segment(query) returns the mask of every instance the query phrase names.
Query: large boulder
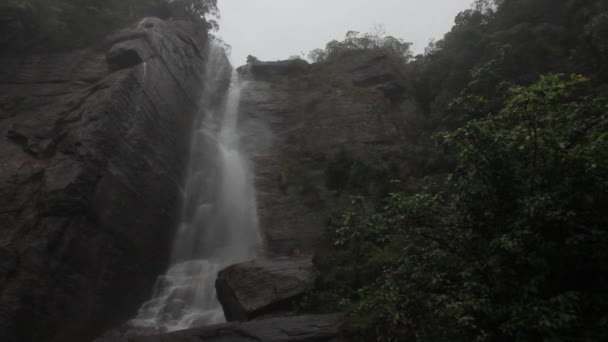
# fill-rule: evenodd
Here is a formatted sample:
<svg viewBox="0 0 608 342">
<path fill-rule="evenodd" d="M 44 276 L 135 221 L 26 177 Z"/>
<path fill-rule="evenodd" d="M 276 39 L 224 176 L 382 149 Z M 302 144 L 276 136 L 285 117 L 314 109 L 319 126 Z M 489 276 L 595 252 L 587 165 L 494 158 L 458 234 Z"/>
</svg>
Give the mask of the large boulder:
<svg viewBox="0 0 608 342">
<path fill-rule="evenodd" d="M 224 310 L 225 316 L 228 321 L 246 321 L 261 316 L 286 314 L 292 307 L 293 301 L 313 286 L 317 276 L 317 272 L 310 257 L 282 257 L 270 260 L 257 260 L 233 265 L 219 272 L 216 282 L 216 290 L 218 298 Z"/>
<path fill-rule="evenodd" d="M 114 339 L 110 337 L 95 342 L 191 342 L 195 341 L 206 342 L 337 342 L 342 341 L 340 337 L 340 331 L 343 321 L 342 315 L 334 314 L 330 315 L 314 315 L 278 318 L 241 323 L 235 322 L 193 329 L 179 331 L 172 333 L 154 336 L 146 336 Z"/>
<path fill-rule="evenodd" d="M 164 270 L 169 259 L 169 247 L 180 211 L 181 191 L 187 162 L 192 122 L 198 110 L 205 71 L 206 32 L 199 27 L 185 22 L 167 22 L 148 17 L 132 28 L 118 32 L 94 47 L 76 51 L 25 55 L 4 53 L 0 60 L 0 222 L 0 342 L 50 341 L 79 342 L 90 340 L 106 327 L 123 321 L 135 314 L 139 305 L 149 297 L 156 276 Z"/>
</svg>

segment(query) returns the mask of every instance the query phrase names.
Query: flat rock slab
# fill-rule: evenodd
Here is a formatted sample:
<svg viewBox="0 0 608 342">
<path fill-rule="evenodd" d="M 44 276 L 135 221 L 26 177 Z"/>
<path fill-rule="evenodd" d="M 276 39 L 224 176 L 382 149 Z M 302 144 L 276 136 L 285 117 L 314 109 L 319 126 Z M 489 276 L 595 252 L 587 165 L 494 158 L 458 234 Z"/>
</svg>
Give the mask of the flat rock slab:
<svg viewBox="0 0 608 342">
<path fill-rule="evenodd" d="M 125 338 L 127 339 L 105 342 L 232 342 L 324 342 L 340 342 L 340 330 L 343 323 L 343 316 L 339 314 L 314 315 L 278 318 L 241 323 L 235 322 L 199 328 L 179 331 L 172 333 L 154 336 Z"/>
<path fill-rule="evenodd" d="M 293 299 L 299 296 L 312 287 L 317 277 L 317 272 L 310 257 L 283 257 L 269 260 L 257 260 L 233 265 L 219 272 L 216 282 L 216 289 L 218 298 L 223 307 L 227 321 L 246 321 L 257 317 L 274 313 L 282 313 L 290 310 Z"/>
</svg>

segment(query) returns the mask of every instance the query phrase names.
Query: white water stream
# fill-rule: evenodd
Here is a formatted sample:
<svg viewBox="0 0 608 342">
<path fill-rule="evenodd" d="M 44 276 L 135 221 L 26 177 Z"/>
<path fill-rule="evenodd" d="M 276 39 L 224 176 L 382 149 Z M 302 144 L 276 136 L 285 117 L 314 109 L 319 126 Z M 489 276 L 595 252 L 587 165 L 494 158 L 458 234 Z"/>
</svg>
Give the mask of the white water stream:
<svg viewBox="0 0 608 342">
<path fill-rule="evenodd" d="M 238 123 L 239 104 L 242 85 L 235 70 L 233 70 L 230 87 L 224 103 L 219 111 L 213 112 L 214 102 L 222 72 L 231 67 L 223 56 L 223 50 L 216 46 L 212 46 L 207 63 L 206 87 L 202 103 L 207 104 L 192 140 L 190 167 L 185 190 L 184 208 L 181 223 L 173 246 L 172 265 L 166 273 L 157 280 L 152 299 L 142 305 L 136 318 L 128 323 L 135 329 L 152 330 L 156 332 L 166 332 L 223 322 L 224 315 L 215 293 L 215 282 L 218 271 L 231 264 L 255 258 L 260 242 L 258 228 L 254 186 L 248 162 L 241 150 Z"/>
</svg>

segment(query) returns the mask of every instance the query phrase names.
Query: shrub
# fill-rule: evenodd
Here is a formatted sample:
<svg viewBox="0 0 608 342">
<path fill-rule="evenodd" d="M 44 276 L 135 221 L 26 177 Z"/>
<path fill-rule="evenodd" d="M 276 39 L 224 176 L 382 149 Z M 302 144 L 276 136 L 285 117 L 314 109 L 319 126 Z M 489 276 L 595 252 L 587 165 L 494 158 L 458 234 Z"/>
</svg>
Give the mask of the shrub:
<svg viewBox="0 0 608 342">
<path fill-rule="evenodd" d="M 334 245 L 319 256 L 318 263 L 324 275 L 319 291 L 321 298 L 335 298 L 334 302 L 321 305 L 345 308 L 349 315 L 349 330 L 354 340 L 403 341 L 569 341 L 573 340 L 600 341 L 608 339 L 608 268 L 608 216 L 604 209 L 608 207 L 608 100 L 592 95 L 586 77 L 549 75 L 529 87 L 511 87 L 501 111 L 471 121 L 455 131 L 437 135 L 459 155 L 457 169 L 444 183 L 430 184 L 415 195 L 392 193 L 379 208 L 359 198 L 334 221 L 329 236 Z"/>
</svg>

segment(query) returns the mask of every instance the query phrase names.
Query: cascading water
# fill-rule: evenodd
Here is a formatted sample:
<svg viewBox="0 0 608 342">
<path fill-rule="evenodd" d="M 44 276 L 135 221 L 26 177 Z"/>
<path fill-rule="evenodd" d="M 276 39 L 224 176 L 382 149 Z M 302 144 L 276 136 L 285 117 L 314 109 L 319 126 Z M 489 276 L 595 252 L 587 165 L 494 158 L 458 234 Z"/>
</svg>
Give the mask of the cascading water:
<svg viewBox="0 0 608 342">
<path fill-rule="evenodd" d="M 231 264 L 255 258 L 261 240 L 258 231 L 254 188 L 248 163 L 240 148 L 240 136 L 238 126 L 238 111 L 242 85 L 235 70 L 232 71 L 231 83 L 225 102 L 219 111 L 214 111 L 212 106 L 222 72 L 227 67 L 231 67 L 223 56 L 224 50 L 214 45 L 210 50 L 207 68 L 206 85 L 202 103 L 207 104 L 192 140 L 190 167 L 186 182 L 183 216 L 173 247 L 172 265 L 167 272 L 157 280 L 152 299 L 142 305 L 136 318 L 130 321 L 132 328 L 166 332 L 217 323 L 224 321 L 222 309 L 216 298 L 214 283 L 219 270 Z"/>
</svg>

